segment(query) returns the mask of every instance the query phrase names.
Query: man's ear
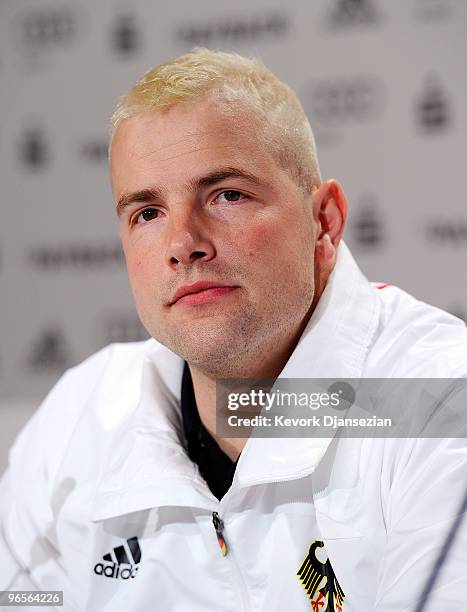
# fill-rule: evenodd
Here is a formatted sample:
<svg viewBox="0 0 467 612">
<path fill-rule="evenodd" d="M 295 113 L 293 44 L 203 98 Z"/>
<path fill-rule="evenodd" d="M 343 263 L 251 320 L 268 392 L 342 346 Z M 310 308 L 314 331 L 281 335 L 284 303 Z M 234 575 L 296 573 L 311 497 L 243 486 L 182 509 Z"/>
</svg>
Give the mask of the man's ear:
<svg viewBox="0 0 467 612">
<path fill-rule="evenodd" d="M 343 234 L 347 213 L 347 204 L 345 195 L 341 186 L 337 181 L 330 179 L 314 189 L 311 202 L 313 217 L 316 229 L 314 266 L 315 280 L 315 304 L 324 290 L 327 280 L 335 265 L 337 256 L 337 248 Z"/>
<path fill-rule="evenodd" d="M 325 248 L 327 251 L 330 245 L 336 250 L 343 233 L 347 215 L 347 201 L 341 185 L 335 179 L 329 179 L 321 184 L 314 192 L 312 202 L 313 216 L 317 226 L 316 246 Z"/>
</svg>

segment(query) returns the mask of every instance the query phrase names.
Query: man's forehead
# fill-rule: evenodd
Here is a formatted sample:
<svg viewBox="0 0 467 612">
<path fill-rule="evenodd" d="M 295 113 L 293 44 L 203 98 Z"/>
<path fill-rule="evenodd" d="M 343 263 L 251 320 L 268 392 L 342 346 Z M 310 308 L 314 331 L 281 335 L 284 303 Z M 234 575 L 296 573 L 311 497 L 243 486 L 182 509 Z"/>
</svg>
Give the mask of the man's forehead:
<svg viewBox="0 0 467 612">
<path fill-rule="evenodd" d="M 250 115 L 244 111 L 235 114 L 225 113 L 213 102 L 203 102 L 199 107 L 186 103 L 177 105 L 167 110 L 146 111 L 124 120 L 117 129 L 112 144 L 112 156 L 116 153 L 140 158 L 157 153 L 163 158 L 169 158 L 191 151 L 214 147 L 225 148 L 237 146 L 240 140 L 244 147 L 255 147 L 264 139 L 264 135 Z"/>
</svg>

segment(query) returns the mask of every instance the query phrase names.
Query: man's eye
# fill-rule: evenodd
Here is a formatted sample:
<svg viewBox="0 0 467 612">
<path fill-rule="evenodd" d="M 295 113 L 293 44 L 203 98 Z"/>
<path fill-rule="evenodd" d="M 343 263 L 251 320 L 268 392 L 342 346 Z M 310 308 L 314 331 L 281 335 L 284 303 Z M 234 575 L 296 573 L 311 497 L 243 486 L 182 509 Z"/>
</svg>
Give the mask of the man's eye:
<svg viewBox="0 0 467 612">
<path fill-rule="evenodd" d="M 231 202 L 235 202 L 239 201 L 242 197 L 245 197 L 243 193 L 239 191 L 235 190 L 228 190 L 221 192 L 216 198 L 217 201 L 220 197 L 224 199 L 224 201 Z M 221 198 L 221 202 L 222 204 L 222 200 Z"/>
<path fill-rule="evenodd" d="M 135 222 L 138 224 L 143 224 L 154 219 L 158 218 L 159 214 L 159 210 L 154 208 L 147 208 L 143 210 L 136 216 Z"/>
</svg>

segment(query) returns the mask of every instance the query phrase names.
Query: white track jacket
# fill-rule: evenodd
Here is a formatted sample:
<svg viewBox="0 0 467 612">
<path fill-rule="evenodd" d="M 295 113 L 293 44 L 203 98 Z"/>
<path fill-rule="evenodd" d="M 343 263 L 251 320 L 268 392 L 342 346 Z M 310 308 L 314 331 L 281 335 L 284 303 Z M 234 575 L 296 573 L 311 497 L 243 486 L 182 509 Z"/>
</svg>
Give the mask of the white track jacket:
<svg viewBox="0 0 467 612">
<path fill-rule="evenodd" d="M 271 612 L 331 611 L 358 612 L 413 612 L 456 518 L 460 519 L 462 500 L 467 489 L 467 449 L 465 439 L 430 439 L 320 438 L 249 438 L 241 455 L 231 488 L 220 502 L 214 497 L 184 449 L 180 409 L 180 391 L 183 361 L 151 338 L 148 342 L 110 345 L 65 374 L 21 432 L 10 453 L 10 465 L 0 484 L 0 590 L 63 590 L 65 612 Z M 419 301 L 394 286 L 380 287 L 366 281 L 344 243 L 339 246 L 338 260 L 325 291 L 281 377 L 461 378 L 467 375 L 467 331 L 462 320 Z M 467 611 L 467 519 L 463 517 L 423 612 Z M 223 557 L 212 518 L 217 517 L 229 552 Z"/>
</svg>

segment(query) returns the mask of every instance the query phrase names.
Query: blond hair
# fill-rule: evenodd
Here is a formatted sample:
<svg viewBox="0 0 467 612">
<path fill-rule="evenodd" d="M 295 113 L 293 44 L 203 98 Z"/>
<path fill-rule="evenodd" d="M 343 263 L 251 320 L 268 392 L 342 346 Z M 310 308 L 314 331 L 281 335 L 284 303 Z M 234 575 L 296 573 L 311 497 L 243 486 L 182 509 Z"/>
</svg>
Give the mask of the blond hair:
<svg viewBox="0 0 467 612">
<path fill-rule="evenodd" d="M 121 122 L 140 113 L 156 110 L 164 111 L 180 103 L 195 101 L 207 96 L 214 100 L 223 112 L 232 116 L 244 112 L 252 111 L 257 125 L 278 164 L 285 169 L 304 192 L 309 193 L 314 185 L 319 185 L 321 180 L 313 133 L 300 101 L 292 89 L 276 77 L 260 60 L 245 58 L 235 53 L 217 52 L 202 48 L 197 48 L 190 52 L 147 71 L 119 101 L 111 118 L 110 143 Z"/>
</svg>

